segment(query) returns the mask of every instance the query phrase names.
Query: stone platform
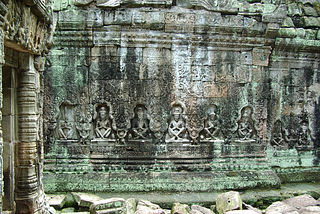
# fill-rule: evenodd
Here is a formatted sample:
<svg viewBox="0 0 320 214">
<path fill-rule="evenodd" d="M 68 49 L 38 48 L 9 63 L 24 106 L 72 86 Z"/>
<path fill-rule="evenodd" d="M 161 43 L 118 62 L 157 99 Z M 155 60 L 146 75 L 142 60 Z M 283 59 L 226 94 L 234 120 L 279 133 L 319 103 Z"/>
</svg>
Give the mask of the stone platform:
<svg viewBox="0 0 320 214">
<path fill-rule="evenodd" d="M 171 193 L 157 192 L 152 192 L 148 193 L 144 192 L 118 193 L 109 193 L 105 192 L 95 193 L 96 197 L 101 199 L 116 198 L 122 198 L 126 199 L 134 198 L 137 200 L 146 200 L 159 205 L 163 208 L 170 209 L 174 202 L 179 202 L 183 204 L 198 204 L 202 206 L 209 207 L 214 204 L 217 196 L 226 191 L 213 191 L 211 192 L 203 192 L 199 193 L 191 192 Z M 259 207 L 260 209 L 264 209 L 271 204 L 276 201 L 280 201 L 300 195 L 308 194 L 317 199 L 320 198 L 320 182 L 315 183 L 295 183 L 285 184 L 281 185 L 280 189 L 270 189 L 266 190 L 256 189 L 240 191 L 242 201 L 255 207 Z"/>
<path fill-rule="evenodd" d="M 257 171 L 251 170 L 252 171 L 210 172 L 137 172 L 120 172 L 104 173 L 92 172 L 84 174 L 71 173 L 71 172 L 62 174 L 44 173 L 45 190 L 49 193 L 77 191 L 86 192 L 145 192 L 159 191 L 172 192 L 210 192 L 216 190 L 263 188 L 278 188 L 280 185 L 280 180 L 274 172 L 270 170 Z"/>
</svg>

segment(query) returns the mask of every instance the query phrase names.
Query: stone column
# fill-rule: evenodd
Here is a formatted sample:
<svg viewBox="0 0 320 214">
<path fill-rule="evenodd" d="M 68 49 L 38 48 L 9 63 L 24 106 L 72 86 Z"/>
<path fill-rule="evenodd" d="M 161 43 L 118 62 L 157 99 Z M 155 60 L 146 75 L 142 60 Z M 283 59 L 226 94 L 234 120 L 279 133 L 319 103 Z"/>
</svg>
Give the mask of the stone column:
<svg viewBox="0 0 320 214">
<path fill-rule="evenodd" d="M 2 111 L 0 110 L 0 214 L 2 211 L 2 204 L 3 186 L 3 160 L 2 156 L 3 152 L 3 146 L 2 129 L 1 125 L 2 117 Z M 2 108 L 2 102 L 3 98 L 2 91 L 2 68 L 4 61 L 4 49 L 3 44 L 4 40 L 3 31 L 0 27 L 0 109 L 3 109 Z"/>
<path fill-rule="evenodd" d="M 38 165 L 39 161 L 38 152 L 38 139 L 37 118 L 38 114 L 37 105 L 37 95 L 36 90 L 38 86 L 38 77 L 33 65 L 33 61 L 34 57 L 30 54 L 22 53 L 19 60 L 19 69 L 20 71 L 18 79 L 18 108 L 19 140 L 17 148 L 16 173 L 16 188 L 15 193 L 16 209 L 16 213 L 38 213 L 42 194 L 40 186 L 40 177 L 38 171 Z"/>
</svg>

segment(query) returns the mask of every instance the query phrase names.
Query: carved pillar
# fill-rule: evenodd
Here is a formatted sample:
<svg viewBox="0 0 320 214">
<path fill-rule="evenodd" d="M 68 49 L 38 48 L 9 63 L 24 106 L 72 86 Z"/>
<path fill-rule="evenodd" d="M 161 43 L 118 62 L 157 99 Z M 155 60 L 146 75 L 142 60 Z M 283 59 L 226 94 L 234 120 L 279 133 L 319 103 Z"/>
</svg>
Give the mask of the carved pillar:
<svg viewBox="0 0 320 214">
<path fill-rule="evenodd" d="M 7 12 L 7 7 L 6 9 L 5 3 L 7 3 L 7 0 L 1 0 L 0 3 L 0 27 L 0 110 L 2 107 L 2 97 L 3 99 L 2 92 L 2 67 L 4 63 L 4 35 L 2 27 L 3 27 L 3 21 L 2 21 Z M 1 125 L 2 117 L 2 111 L 0 111 L 0 214 L 2 211 L 2 205 L 3 185 L 3 161 L 2 156 L 3 152 L 3 146 L 2 129 Z"/>
<path fill-rule="evenodd" d="M 37 105 L 37 95 L 36 91 L 38 86 L 38 77 L 33 65 L 33 56 L 25 53 L 20 55 L 19 63 L 20 69 L 18 84 L 18 108 L 19 140 L 17 148 L 16 173 L 16 188 L 15 193 L 16 209 L 16 213 L 38 213 L 40 206 L 39 201 L 41 201 L 42 194 L 40 186 L 40 177 L 38 171 L 39 161 L 38 152 L 38 139 L 37 118 L 38 114 Z"/>
</svg>

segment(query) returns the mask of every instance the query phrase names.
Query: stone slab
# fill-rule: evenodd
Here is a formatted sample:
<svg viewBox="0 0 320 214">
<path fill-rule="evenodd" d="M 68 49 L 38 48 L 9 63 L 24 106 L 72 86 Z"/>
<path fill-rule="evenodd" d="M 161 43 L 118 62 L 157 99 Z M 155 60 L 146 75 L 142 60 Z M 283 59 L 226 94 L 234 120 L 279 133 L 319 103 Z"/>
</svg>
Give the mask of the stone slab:
<svg viewBox="0 0 320 214">
<path fill-rule="evenodd" d="M 303 195 L 288 199 L 287 199 L 283 201 L 282 202 L 290 206 L 295 207 L 300 207 L 315 206 L 319 206 L 320 204 L 320 203 L 311 196 L 306 194 L 307 195 Z"/>
<path fill-rule="evenodd" d="M 66 201 L 65 202 L 66 198 L 66 195 L 58 195 L 46 194 L 46 197 L 48 204 L 56 209 L 61 209 L 64 205 Z"/>
<path fill-rule="evenodd" d="M 240 211 L 242 208 L 242 201 L 239 192 L 233 191 L 228 191 L 230 192 L 223 193 L 217 196 L 216 201 L 216 205 L 217 211 L 221 214 L 225 213 L 226 211 L 237 210 L 239 209 Z"/>
<path fill-rule="evenodd" d="M 196 211 L 204 214 L 213 214 L 215 213 L 211 210 L 207 208 L 197 205 L 192 205 L 191 208 L 192 211 Z"/>
<path fill-rule="evenodd" d="M 112 198 L 108 199 L 101 200 L 97 201 L 94 201 L 92 205 L 90 207 L 90 213 L 95 214 L 99 213 L 103 213 L 122 212 L 120 211 L 126 212 L 126 203 L 124 199 L 122 198 Z"/>
<path fill-rule="evenodd" d="M 89 208 L 95 201 L 99 201 L 103 199 L 98 196 L 91 194 L 75 192 L 70 193 L 74 196 L 75 200 L 78 204 L 79 207 L 87 207 Z"/>
</svg>

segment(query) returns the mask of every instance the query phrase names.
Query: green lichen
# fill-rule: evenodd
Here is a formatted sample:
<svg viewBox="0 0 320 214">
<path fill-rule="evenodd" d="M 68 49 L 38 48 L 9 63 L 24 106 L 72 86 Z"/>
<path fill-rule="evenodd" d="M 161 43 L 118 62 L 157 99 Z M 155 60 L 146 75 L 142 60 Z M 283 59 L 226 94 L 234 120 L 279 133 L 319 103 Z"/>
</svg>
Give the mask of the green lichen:
<svg viewBox="0 0 320 214">
<path fill-rule="evenodd" d="M 306 29 L 306 32 L 305 39 L 310 40 L 315 40 L 316 39 L 317 31 L 316 30 Z"/>
<path fill-rule="evenodd" d="M 316 39 L 319 40 L 320 40 L 320 30 L 317 31 Z"/>
<path fill-rule="evenodd" d="M 290 16 L 302 16 L 302 10 L 301 6 L 302 8 L 301 4 L 294 3 L 290 3 L 289 5 L 288 3 L 288 10 L 287 15 Z"/>
<path fill-rule="evenodd" d="M 277 9 L 277 6 L 273 4 L 263 4 L 263 14 L 269 14 L 273 12 Z"/>
<path fill-rule="evenodd" d="M 320 4 L 317 2 L 316 2 L 312 4 L 313 8 L 315 9 L 319 16 L 320 12 Z"/>
<path fill-rule="evenodd" d="M 296 29 L 294 28 L 280 28 L 279 33 L 279 37 L 288 38 L 292 38 L 296 37 L 297 33 L 296 34 Z"/>
<path fill-rule="evenodd" d="M 285 28 L 290 27 L 294 27 L 294 25 L 292 19 L 290 17 L 286 17 L 282 25 L 280 26 Z"/>
</svg>

